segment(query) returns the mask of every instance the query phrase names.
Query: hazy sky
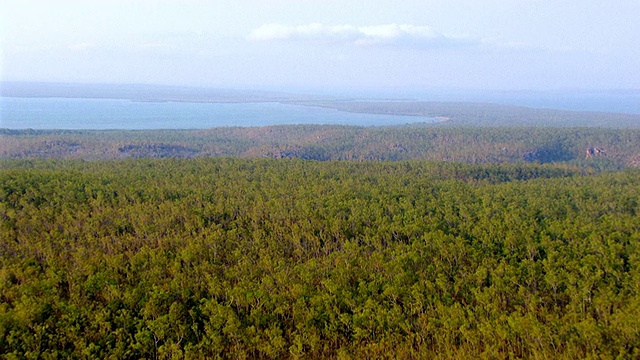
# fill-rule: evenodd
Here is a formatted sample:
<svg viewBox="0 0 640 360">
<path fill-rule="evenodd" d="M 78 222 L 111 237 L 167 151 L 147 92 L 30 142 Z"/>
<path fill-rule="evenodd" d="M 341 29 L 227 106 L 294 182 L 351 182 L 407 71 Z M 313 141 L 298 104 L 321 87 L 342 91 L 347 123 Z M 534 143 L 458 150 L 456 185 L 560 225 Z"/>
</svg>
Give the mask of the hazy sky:
<svg viewBox="0 0 640 360">
<path fill-rule="evenodd" d="M 0 0 L 0 75 L 3 80 L 29 81 L 171 84 L 241 88 L 356 88 L 569 89 L 597 89 L 640 88 L 640 0 L 597 1 L 593 0 L 396 0 L 392 1 L 320 0 L 89 0 L 77 1 L 55 0 Z"/>
</svg>

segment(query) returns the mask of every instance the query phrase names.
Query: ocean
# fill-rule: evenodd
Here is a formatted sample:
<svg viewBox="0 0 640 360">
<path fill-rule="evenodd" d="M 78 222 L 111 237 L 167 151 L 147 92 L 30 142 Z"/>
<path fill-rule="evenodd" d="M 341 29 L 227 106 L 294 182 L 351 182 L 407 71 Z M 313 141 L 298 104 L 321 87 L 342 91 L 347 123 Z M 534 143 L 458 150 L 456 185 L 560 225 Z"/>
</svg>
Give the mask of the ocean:
<svg viewBox="0 0 640 360">
<path fill-rule="evenodd" d="M 369 114 L 343 112 L 332 109 L 297 105 L 277 102 L 217 103 L 195 102 L 147 102 L 122 99 L 36 97 L 0 97 L 0 128 L 17 129 L 77 129 L 100 130 L 117 129 L 128 130 L 163 129 L 201 129 L 236 126 L 243 127 L 300 124 L 328 124 L 362 126 L 388 126 L 440 121 L 434 118 L 410 116 Z M 404 92 L 370 92 L 361 94 L 363 99 L 404 99 L 410 101 L 454 101 L 490 103 L 552 109 L 640 114 L 640 90 L 600 91 L 565 91 L 547 92 L 525 91 L 416 91 Z"/>
<path fill-rule="evenodd" d="M 411 116 L 396 116 L 342 112 L 332 109 L 305 106 L 273 102 L 236 103 L 170 102 L 140 102 L 117 99 L 55 98 L 33 98 L 1 97 L 0 102 L 0 128 L 17 129 L 69 129 L 106 130 L 110 129 L 133 130 L 158 129 L 204 129 L 216 127 L 250 127 L 295 124 L 330 124 L 364 126 L 388 126 L 422 122 L 433 122 L 439 119 Z"/>
</svg>

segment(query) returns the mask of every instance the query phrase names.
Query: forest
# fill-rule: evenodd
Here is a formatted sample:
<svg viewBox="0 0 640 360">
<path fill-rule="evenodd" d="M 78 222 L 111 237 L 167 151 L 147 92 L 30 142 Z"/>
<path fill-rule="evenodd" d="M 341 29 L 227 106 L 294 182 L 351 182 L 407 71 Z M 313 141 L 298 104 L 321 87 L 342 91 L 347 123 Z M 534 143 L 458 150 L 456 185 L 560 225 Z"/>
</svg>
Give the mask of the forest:
<svg viewBox="0 0 640 360">
<path fill-rule="evenodd" d="M 141 131 L 91 130 L 20 130 L 0 129 L 0 158 L 44 158 L 98 160 L 133 158 L 202 158 L 213 157 L 258 158 L 292 158 L 325 161 L 382 161 L 419 160 L 457 162 L 479 164 L 517 163 L 566 163 L 575 166 L 614 170 L 640 166 L 640 129 L 627 129 L 576 127 L 537 127 L 431 126 L 418 124 L 409 126 L 381 127 L 363 127 L 328 125 L 299 125 L 256 127 L 223 127 L 199 130 L 147 130 Z M 591 156 L 586 151 L 595 147 L 604 151 Z"/>
<path fill-rule="evenodd" d="M 247 128 L 227 127 L 197 130 L 0 130 L 0 357 L 11 359 L 98 358 L 278 359 L 317 358 L 339 359 L 526 358 L 640 358 L 640 132 L 636 115 L 569 112 L 476 104 L 354 102 L 294 100 L 344 111 L 442 117 L 441 122 L 389 127 L 361 127 L 330 125 L 296 125 Z M 110 95 L 111 87 L 96 87 L 85 96 Z M 171 96 L 194 97 L 190 92 L 175 88 Z M 239 94 L 215 93 L 220 99 Z"/>
<path fill-rule="evenodd" d="M 593 166 L 584 161 L 495 163 L 434 162 L 423 159 L 391 161 L 315 161 L 296 159 L 207 157 L 190 159 L 128 159 L 114 160 L 0 159 L 0 354 L 7 359 L 63 358 L 471 358 L 640 358 L 640 219 L 639 212 L 640 170 L 627 167 L 613 171 L 607 165 Z"/>
</svg>

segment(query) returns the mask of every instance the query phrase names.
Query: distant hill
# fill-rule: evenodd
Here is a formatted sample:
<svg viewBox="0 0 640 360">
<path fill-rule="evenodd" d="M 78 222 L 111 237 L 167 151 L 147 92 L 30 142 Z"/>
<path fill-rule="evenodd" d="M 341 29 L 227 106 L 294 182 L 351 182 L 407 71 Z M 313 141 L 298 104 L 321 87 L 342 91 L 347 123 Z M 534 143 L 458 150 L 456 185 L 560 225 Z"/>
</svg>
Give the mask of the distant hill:
<svg viewBox="0 0 640 360">
<path fill-rule="evenodd" d="M 242 90 L 188 87 L 132 84 L 82 84 L 60 83 L 14 82 L 1 82 L 0 87 L 0 96 L 7 97 L 45 97 L 78 98 L 125 99 L 137 101 L 150 101 L 219 102 L 253 102 L 276 101 L 294 101 L 318 99 L 318 97 L 257 90 Z M 329 98 L 323 97 L 324 101 Z"/>
</svg>

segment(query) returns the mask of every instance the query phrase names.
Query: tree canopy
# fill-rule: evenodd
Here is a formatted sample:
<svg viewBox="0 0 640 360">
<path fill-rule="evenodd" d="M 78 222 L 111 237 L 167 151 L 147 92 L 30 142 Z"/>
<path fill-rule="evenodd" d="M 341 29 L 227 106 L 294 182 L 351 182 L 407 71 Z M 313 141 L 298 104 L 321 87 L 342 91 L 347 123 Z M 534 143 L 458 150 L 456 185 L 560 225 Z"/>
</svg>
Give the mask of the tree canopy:
<svg viewBox="0 0 640 360">
<path fill-rule="evenodd" d="M 136 159 L 112 161 L 2 160 L 0 174 L 0 353 L 7 358 L 445 358 L 457 357 L 632 358 L 640 357 L 640 222 L 639 212 L 640 172 L 633 170 L 595 173 L 567 165 L 514 164 L 484 165 L 427 162 L 422 160 L 391 162 L 321 162 L 298 160 L 209 158 L 205 159 Z"/>
</svg>

